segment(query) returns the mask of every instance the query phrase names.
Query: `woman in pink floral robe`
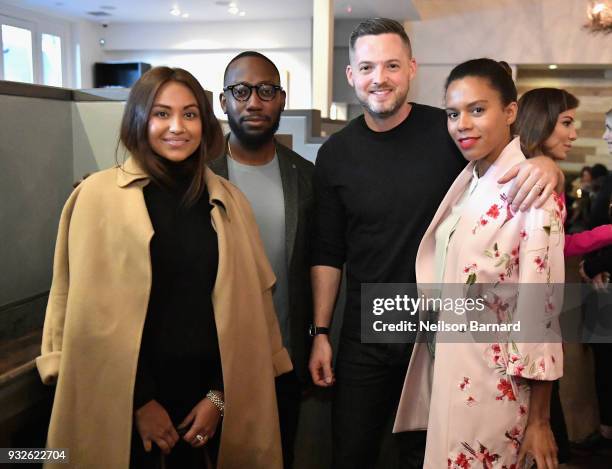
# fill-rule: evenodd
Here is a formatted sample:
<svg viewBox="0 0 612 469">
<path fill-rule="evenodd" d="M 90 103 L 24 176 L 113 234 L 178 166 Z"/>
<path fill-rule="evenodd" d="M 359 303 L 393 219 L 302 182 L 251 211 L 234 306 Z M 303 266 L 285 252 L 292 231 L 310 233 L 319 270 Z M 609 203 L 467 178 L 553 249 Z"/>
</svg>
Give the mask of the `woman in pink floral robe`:
<svg viewBox="0 0 612 469">
<path fill-rule="evenodd" d="M 458 65 L 448 78 L 446 99 L 449 131 L 470 163 L 458 177 L 443 200 L 420 245 L 416 263 L 417 280 L 420 285 L 443 282 L 443 288 L 480 284 L 498 287 L 513 284 L 544 284 L 523 295 L 518 287 L 514 299 L 516 304 L 514 321 L 544 326 L 539 343 L 520 343 L 507 336 L 502 340 L 485 343 L 462 341 L 448 342 L 437 336 L 434 360 L 426 343 L 417 343 L 413 352 L 397 414 L 394 431 L 428 429 L 424 467 L 433 469 L 454 468 L 517 468 L 526 451 L 533 454 L 540 468 L 557 468 L 556 447 L 547 421 L 551 382 L 562 376 L 563 358 L 561 343 L 545 342 L 547 330 L 560 306 L 553 292 L 564 280 L 564 264 L 563 203 L 556 197 L 551 197 L 542 208 L 515 213 L 506 199 L 511 184 L 500 185 L 497 181 L 509 168 L 525 159 L 518 139 L 511 140 L 510 126 L 516 115 L 516 90 L 510 77 L 500 75 L 501 66 L 489 59 L 479 59 Z M 440 226 L 452 220 L 441 267 L 439 260 Z M 457 323 L 457 314 L 441 311 L 439 319 Z M 491 301 L 488 305 L 491 309 L 504 305 Z M 549 337 L 557 337 L 552 327 Z"/>
</svg>

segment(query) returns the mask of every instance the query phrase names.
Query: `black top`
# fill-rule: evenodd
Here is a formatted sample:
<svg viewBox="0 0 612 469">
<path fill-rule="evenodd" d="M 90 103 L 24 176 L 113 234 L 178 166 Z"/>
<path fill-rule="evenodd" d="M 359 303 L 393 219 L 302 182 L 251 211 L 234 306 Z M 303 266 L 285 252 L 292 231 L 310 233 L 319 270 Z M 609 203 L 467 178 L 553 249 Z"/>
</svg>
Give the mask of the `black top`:
<svg viewBox="0 0 612 469">
<path fill-rule="evenodd" d="M 589 223 L 591 228 L 610 223 L 610 203 L 612 199 L 612 175 L 609 175 L 604 178 L 599 191 L 598 191 L 594 201 L 593 201 L 589 217 Z"/>
<path fill-rule="evenodd" d="M 612 174 L 605 177 L 592 205 L 589 220 L 591 228 L 610 223 L 610 209 L 612 198 Z M 584 267 L 585 273 L 591 278 L 599 273 L 612 271 L 612 248 L 608 247 L 603 248 L 585 256 Z"/>
<path fill-rule="evenodd" d="M 373 132 L 367 125 L 363 116 L 356 118 L 339 132 L 331 136 L 319 150 L 315 170 L 316 215 L 313 265 L 325 265 L 341 268 L 346 261 L 347 283 L 347 299 L 342 333 L 359 337 L 360 329 L 360 295 L 361 283 L 415 283 L 415 262 L 419 243 L 449 187 L 466 163 L 447 132 L 445 111 L 437 108 L 412 103 L 410 115 L 400 124 L 387 132 Z"/>
<path fill-rule="evenodd" d="M 219 258 L 216 232 L 212 226 L 207 191 L 194 206 L 187 207 L 181 201 L 188 182 L 185 177 L 178 177 L 179 186 L 171 190 L 151 182 L 144 189 L 144 198 L 155 233 L 150 244 L 152 271 L 152 283 L 147 314 L 142 338 L 134 397 L 135 410 L 153 398 L 164 406 L 175 423 L 179 423 L 199 400 L 203 399 L 210 389 L 223 389 L 220 356 L 211 294 L 215 283 Z"/>
</svg>

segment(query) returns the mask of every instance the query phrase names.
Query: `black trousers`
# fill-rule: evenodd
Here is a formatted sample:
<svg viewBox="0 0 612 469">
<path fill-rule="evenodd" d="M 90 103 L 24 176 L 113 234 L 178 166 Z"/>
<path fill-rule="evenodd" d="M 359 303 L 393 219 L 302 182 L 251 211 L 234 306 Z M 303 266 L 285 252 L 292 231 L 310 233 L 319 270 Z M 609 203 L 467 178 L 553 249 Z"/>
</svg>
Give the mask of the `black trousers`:
<svg viewBox="0 0 612 469">
<path fill-rule="evenodd" d="M 591 343 L 594 358 L 595 378 L 596 390 L 598 399 L 600 419 L 600 423 L 608 426 L 612 426 L 612 344 L 606 343 Z"/>
<path fill-rule="evenodd" d="M 301 399 L 301 385 L 296 373 L 292 370 L 291 372 L 281 375 L 276 378 L 276 390 L 279 418 L 284 469 L 290 469 L 293 467 L 295 442 L 299 418 Z"/>
<path fill-rule="evenodd" d="M 570 446 L 565 419 L 561 403 L 559 391 L 559 380 L 553 382 L 553 388 L 551 394 L 550 422 L 551 428 L 555 438 L 558 449 L 558 459 L 559 463 L 564 463 L 570 460 Z"/>
<path fill-rule="evenodd" d="M 612 427 L 612 343 L 591 343 L 594 360 L 595 383 L 599 407 L 600 423 Z M 611 303 L 609 293 L 599 293 L 590 291 L 590 294 L 586 297 L 583 305 L 583 309 L 585 317 L 585 326 L 587 330 L 597 330 L 600 335 L 603 330 L 607 330 L 608 334 L 612 333 L 612 322 L 610 319 L 612 312 L 610 307 Z"/>
<path fill-rule="evenodd" d="M 382 441 L 388 429 L 389 420 L 395 417 L 412 349 L 412 344 L 362 344 L 359 338 L 341 337 L 336 365 L 336 381 L 332 409 L 333 469 L 369 469 L 374 467 L 378 458 Z M 422 469 L 426 436 L 424 431 L 399 433 L 394 435 L 400 469 Z"/>
</svg>

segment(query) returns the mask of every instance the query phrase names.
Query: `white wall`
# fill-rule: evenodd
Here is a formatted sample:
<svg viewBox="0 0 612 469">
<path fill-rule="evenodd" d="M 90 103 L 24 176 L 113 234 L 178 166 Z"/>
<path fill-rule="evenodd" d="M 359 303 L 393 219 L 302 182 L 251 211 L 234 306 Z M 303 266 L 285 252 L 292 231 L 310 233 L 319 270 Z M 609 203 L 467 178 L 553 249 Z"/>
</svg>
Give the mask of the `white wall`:
<svg viewBox="0 0 612 469">
<path fill-rule="evenodd" d="M 80 21 L 72 23 L 72 30 L 75 52 L 75 66 L 76 76 L 74 82 L 74 88 L 83 88 L 85 89 L 94 87 L 93 72 L 93 66 L 95 62 L 101 62 L 107 60 L 105 52 L 99 43 L 100 38 L 105 37 L 105 29 L 99 24 L 88 21 Z"/>
<path fill-rule="evenodd" d="M 405 23 L 406 29 L 412 41 L 414 55 L 420 67 L 412 88 L 411 99 L 431 105 L 440 105 L 444 79 L 455 64 L 471 58 L 490 57 L 499 60 L 505 60 L 511 64 L 600 64 L 611 65 L 612 59 L 610 36 L 590 34 L 581 28 L 586 19 L 587 0 L 517 0 L 498 4 L 491 2 L 485 7 L 470 11 Z"/>
<path fill-rule="evenodd" d="M 243 50 L 249 48 L 259 50 L 311 48 L 311 20 L 307 19 L 299 20 L 285 20 L 225 22 L 179 23 L 116 23 L 108 25 L 106 47 L 107 51 L 130 50 L 219 50 L 236 49 Z"/>
<path fill-rule="evenodd" d="M 349 40 L 351 32 L 359 23 L 362 19 L 355 19 L 349 20 L 344 19 L 340 20 L 336 20 L 334 26 L 334 41 L 333 86 L 333 101 L 356 104 L 358 103 L 353 90 L 347 82 L 345 71 L 349 61 Z"/>
<path fill-rule="evenodd" d="M 417 60 L 427 63 L 457 63 L 474 57 L 489 56 L 512 63 L 531 64 L 549 63 L 568 64 L 609 64 L 612 59 L 610 36 L 591 34 L 581 28 L 586 19 L 587 0 L 516 0 L 487 8 L 436 18 L 406 23 Z M 495 5 L 495 1 L 488 4 Z"/>
<path fill-rule="evenodd" d="M 216 115 L 222 116 L 217 97 L 223 86 L 223 72 L 230 59 L 243 50 L 256 50 L 268 56 L 279 68 L 283 80 L 287 71 L 289 76 L 289 92 L 288 109 L 307 109 L 311 107 L 311 19 L 299 20 L 253 21 L 240 23 L 230 22 L 171 24 L 111 24 L 104 32 L 106 41 L 105 58 L 110 61 L 144 61 L 154 66 L 165 65 L 185 68 L 194 74 L 205 88 L 213 91 Z"/>
</svg>

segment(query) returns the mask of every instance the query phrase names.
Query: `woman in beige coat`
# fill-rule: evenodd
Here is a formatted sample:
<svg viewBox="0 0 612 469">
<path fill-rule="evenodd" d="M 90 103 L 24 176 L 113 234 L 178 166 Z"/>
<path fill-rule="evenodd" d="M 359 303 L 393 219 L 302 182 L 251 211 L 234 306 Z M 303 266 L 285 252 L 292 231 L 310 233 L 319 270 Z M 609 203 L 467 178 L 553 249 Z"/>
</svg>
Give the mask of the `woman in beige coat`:
<svg viewBox="0 0 612 469">
<path fill-rule="evenodd" d="M 46 314 L 41 355 L 36 361 L 43 382 L 57 385 L 47 444 L 51 448 L 69 448 L 71 468 L 104 468 L 155 467 L 163 458 L 166 467 L 206 467 L 206 450 L 218 439 L 218 469 L 282 468 L 274 377 L 290 370 L 292 365 L 280 337 L 270 292 L 275 279 L 267 261 L 249 203 L 235 187 L 206 168 L 206 161 L 215 156 L 223 140 L 220 127 L 198 81 L 185 70 L 157 67 L 146 73 L 132 88 L 123 117 L 120 139 L 131 155 L 123 165 L 92 175 L 76 188 L 62 211 L 55 254 L 53 280 Z"/>
</svg>

